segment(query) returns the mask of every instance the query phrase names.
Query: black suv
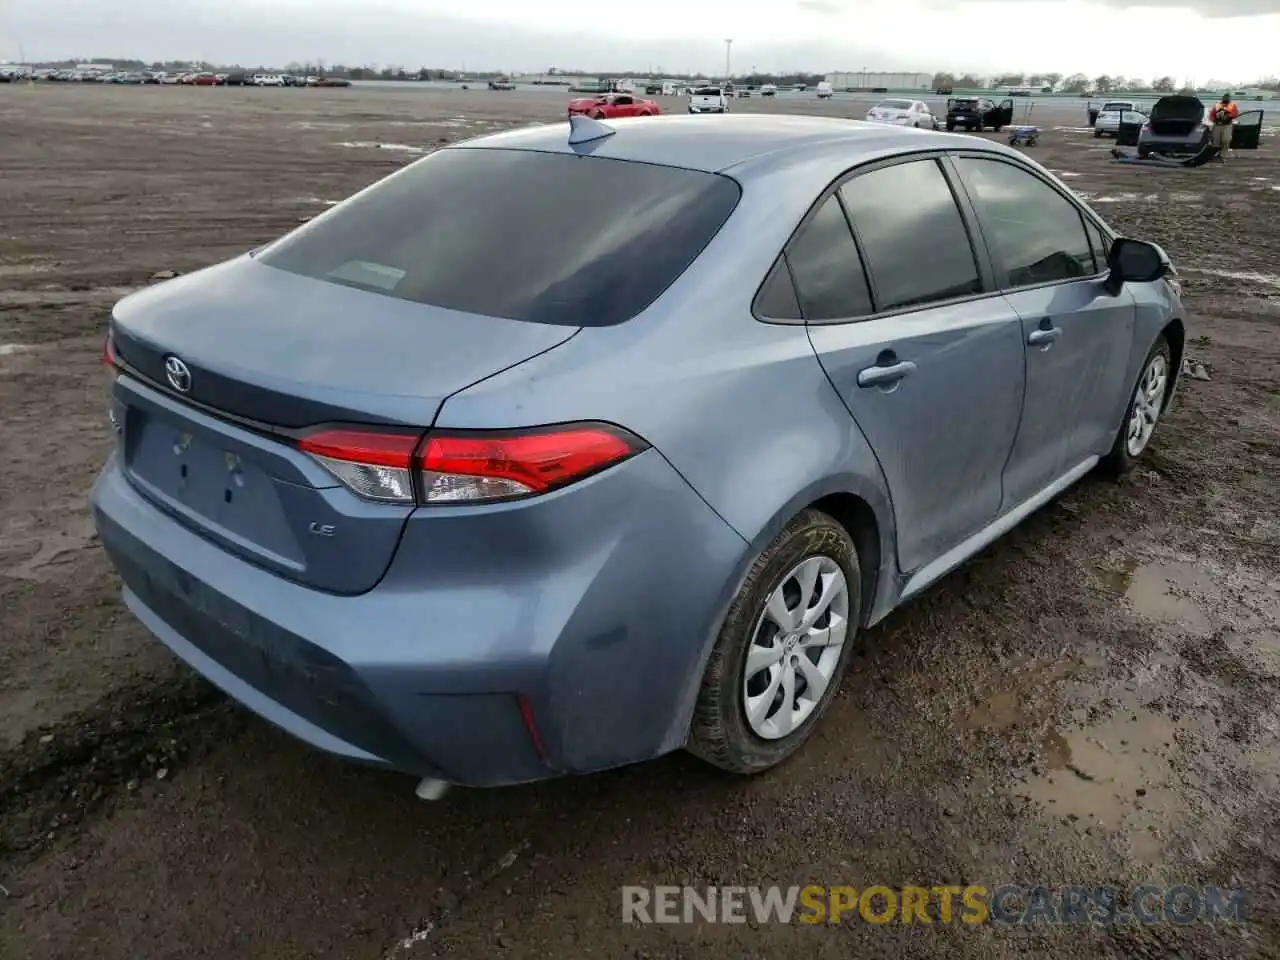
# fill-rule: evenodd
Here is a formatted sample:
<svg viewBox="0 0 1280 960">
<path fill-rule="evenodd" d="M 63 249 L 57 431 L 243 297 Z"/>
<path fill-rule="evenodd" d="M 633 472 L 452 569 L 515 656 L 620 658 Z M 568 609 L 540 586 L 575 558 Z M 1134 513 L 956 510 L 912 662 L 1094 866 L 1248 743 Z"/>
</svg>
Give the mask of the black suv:
<svg viewBox="0 0 1280 960">
<path fill-rule="evenodd" d="M 986 127 L 998 132 L 1004 127 L 1012 123 L 1014 105 L 1012 99 L 1007 99 L 998 104 L 988 98 L 952 98 L 947 100 L 946 129 L 952 131 L 959 127 L 971 131 L 982 132 Z"/>
</svg>

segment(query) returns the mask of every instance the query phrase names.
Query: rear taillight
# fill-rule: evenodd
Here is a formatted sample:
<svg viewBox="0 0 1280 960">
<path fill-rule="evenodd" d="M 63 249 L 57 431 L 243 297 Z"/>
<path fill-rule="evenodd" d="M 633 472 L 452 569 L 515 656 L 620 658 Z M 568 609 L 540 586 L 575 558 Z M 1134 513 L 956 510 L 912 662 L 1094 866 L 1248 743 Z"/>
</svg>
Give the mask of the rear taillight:
<svg viewBox="0 0 1280 960">
<path fill-rule="evenodd" d="M 585 423 L 517 431 L 446 431 L 422 436 L 421 432 L 389 432 L 358 428 L 325 428 L 304 436 L 298 443 L 299 449 L 309 454 L 355 494 L 373 501 L 421 505 L 478 503 L 535 496 L 571 484 L 618 463 L 645 449 L 644 443 L 622 429 L 607 424 Z"/>
<path fill-rule="evenodd" d="M 385 502 L 414 503 L 413 458 L 421 439 L 421 433 L 402 433 L 380 432 L 357 429 L 325 429 L 306 436 L 299 441 L 299 448 L 314 458 L 354 493 L 366 499 Z"/>
<path fill-rule="evenodd" d="M 104 366 L 114 369 L 118 366 L 112 334 L 108 332 L 104 339 L 102 350 L 101 360 Z"/>
</svg>

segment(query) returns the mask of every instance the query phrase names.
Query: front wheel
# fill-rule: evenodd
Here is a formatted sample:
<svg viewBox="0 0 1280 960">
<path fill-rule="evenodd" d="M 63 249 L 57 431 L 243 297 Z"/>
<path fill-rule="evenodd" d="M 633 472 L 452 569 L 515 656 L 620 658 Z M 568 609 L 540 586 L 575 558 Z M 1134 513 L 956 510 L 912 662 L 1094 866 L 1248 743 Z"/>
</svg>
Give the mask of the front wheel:
<svg viewBox="0 0 1280 960">
<path fill-rule="evenodd" d="M 590 115 L 592 119 L 599 121 L 604 119 L 604 114 L 600 111 L 595 111 Z"/>
<path fill-rule="evenodd" d="M 1094 137 L 1098 139 L 1102 138 L 1103 132 L 1099 129 L 1095 129 L 1093 133 Z"/>
<path fill-rule="evenodd" d="M 860 570 L 857 552 L 846 530 L 828 515 L 808 509 L 793 519 L 757 558 L 731 606 L 706 667 L 695 708 L 688 749 L 711 764 L 734 773 L 753 774 L 769 769 L 794 754 L 811 734 L 836 693 L 851 654 L 860 611 Z"/>
<path fill-rule="evenodd" d="M 953 122 L 947 121 L 944 128 L 948 131 L 954 131 L 956 126 Z"/>
<path fill-rule="evenodd" d="M 1171 349 L 1166 338 L 1160 334 L 1149 352 L 1127 406 L 1125 415 L 1112 447 L 1103 462 L 1107 470 L 1117 476 L 1127 472 L 1147 448 L 1159 419 L 1165 408 L 1169 389 L 1173 381 Z"/>
</svg>

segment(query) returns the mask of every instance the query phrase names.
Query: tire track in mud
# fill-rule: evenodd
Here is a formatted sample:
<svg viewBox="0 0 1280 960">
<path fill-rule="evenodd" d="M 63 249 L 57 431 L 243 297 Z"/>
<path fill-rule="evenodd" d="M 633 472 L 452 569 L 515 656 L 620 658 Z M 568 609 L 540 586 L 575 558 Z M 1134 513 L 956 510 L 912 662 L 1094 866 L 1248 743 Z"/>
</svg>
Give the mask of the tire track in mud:
<svg viewBox="0 0 1280 960">
<path fill-rule="evenodd" d="M 146 778 L 167 778 L 184 765 L 197 760 L 241 730 L 248 717 L 213 686 L 189 673 L 167 681 L 139 681 L 119 689 L 73 717 L 30 732 L 16 748 L 0 755 L 0 862 L 23 862 L 40 854 L 46 846 L 99 810 L 121 788 L 130 789 Z"/>
</svg>

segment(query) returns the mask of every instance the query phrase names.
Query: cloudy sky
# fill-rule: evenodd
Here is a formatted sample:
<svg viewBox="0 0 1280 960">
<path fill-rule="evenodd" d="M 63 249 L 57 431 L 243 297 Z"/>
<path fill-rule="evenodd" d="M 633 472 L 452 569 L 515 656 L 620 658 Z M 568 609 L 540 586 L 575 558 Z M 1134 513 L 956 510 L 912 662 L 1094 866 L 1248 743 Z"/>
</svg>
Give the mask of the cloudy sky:
<svg viewBox="0 0 1280 960">
<path fill-rule="evenodd" d="M 1137 6 L 1127 0 L 1091 3 L 1080 0 L 992 0 L 970 3 L 957 0 L 655 0 L 612 4 L 574 0 L 63 0 L 0 0 L 0 60 L 106 56 L 283 65 L 289 61 L 539 71 L 553 66 L 590 72 L 627 69 L 720 72 L 724 70 L 724 39 L 732 36 L 732 70 L 897 71 L 1039 71 L 1106 73 L 1146 79 L 1171 74 L 1176 80 L 1249 82 L 1280 70 L 1280 0 L 1186 0 L 1188 6 Z"/>
</svg>

